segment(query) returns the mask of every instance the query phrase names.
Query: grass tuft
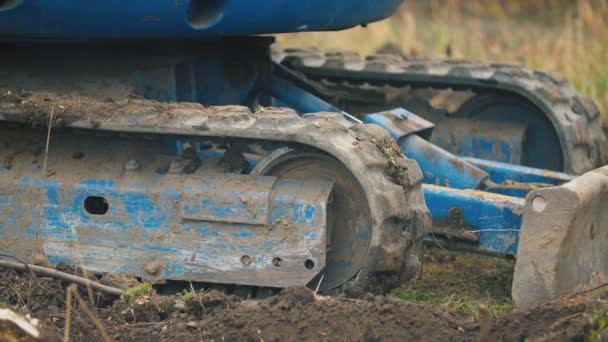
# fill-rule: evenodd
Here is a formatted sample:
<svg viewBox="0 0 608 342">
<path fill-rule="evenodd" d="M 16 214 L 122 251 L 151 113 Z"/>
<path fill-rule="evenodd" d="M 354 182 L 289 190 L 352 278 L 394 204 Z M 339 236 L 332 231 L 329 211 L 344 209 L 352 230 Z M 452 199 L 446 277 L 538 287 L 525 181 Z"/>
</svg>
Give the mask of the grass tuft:
<svg viewBox="0 0 608 342">
<path fill-rule="evenodd" d="M 604 340 L 604 331 L 608 326 L 608 315 L 605 310 L 601 309 L 594 312 L 589 319 L 590 328 L 585 337 L 585 341 L 591 342 L 592 341 L 600 341 Z"/>
<path fill-rule="evenodd" d="M 131 301 L 138 298 L 142 296 L 150 295 L 153 291 L 153 288 L 151 283 L 146 282 L 141 285 L 127 289 L 121 296 L 121 299 L 128 301 Z"/>
<path fill-rule="evenodd" d="M 468 318 L 477 318 L 479 313 L 478 309 L 480 304 L 485 304 L 496 317 L 512 312 L 514 308 L 510 296 L 510 290 L 513 268 L 513 261 L 487 256 L 464 253 L 449 252 L 428 247 L 423 260 L 422 271 L 418 278 L 391 292 L 395 297 L 412 302 L 434 304 L 449 312 Z"/>
</svg>

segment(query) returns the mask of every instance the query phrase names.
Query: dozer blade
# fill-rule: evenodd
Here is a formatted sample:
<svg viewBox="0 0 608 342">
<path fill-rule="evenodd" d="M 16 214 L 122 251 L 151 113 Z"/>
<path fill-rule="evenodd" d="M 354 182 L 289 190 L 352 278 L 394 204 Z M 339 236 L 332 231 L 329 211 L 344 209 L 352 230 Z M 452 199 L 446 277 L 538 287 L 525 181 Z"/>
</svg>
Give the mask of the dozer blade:
<svg viewBox="0 0 608 342">
<path fill-rule="evenodd" d="M 563 185 L 535 190 L 527 196 L 513 281 L 512 292 L 514 303 L 521 309 L 526 309 L 562 296 L 593 288 L 608 281 L 608 165 L 589 172 Z"/>
</svg>

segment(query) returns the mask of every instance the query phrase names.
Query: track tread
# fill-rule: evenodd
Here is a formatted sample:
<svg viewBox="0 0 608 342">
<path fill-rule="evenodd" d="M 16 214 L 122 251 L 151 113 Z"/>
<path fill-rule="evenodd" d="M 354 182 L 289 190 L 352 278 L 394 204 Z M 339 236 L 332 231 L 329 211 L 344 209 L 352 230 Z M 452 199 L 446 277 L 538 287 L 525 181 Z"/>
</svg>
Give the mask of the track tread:
<svg viewBox="0 0 608 342">
<path fill-rule="evenodd" d="M 347 81 L 356 84 L 368 84 L 378 86 L 390 85 L 410 86 L 420 84 L 437 89 L 448 89 L 455 86 L 491 92 L 505 92 L 523 96 L 544 112 L 556 128 L 561 143 L 564 150 L 564 171 L 579 174 L 608 163 L 608 141 L 601 127 L 598 108 L 592 100 L 579 94 L 565 79 L 540 71 L 532 71 L 518 64 L 484 64 L 477 61 L 463 60 L 407 58 L 396 54 L 375 54 L 364 57 L 349 51 L 337 51 L 325 52 L 315 49 L 289 49 L 281 50 L 276 47 L 273 51 L 274 60 L 308 77 L 338 83 Z"/>
<path fill-rule="evenodd" d="M 30 92 L 0 88 L 0 121 L 42 126 L 48 124 L 49 116 L 53 113 L 53 129 L 64 127 L 83 130 L 128 133 L 214 137 L 221 139 L 245 139 L 249 141 L 271 141 L 288 145 L 299 144 L 327 153 L 344 164 L 361 184 L 366 194 L 371 211 L 371 241 L 364 264 L 356 277 L 343 286 L 350 289 L 385 291 L 397 285 L 405 272 L 405 260 L 421 244 L 423 236 L 430 225 L 430 215 L 422 195 L 422 174 L 417 164 L 399 154 L 389 159 L 382 151 L 381 144 L 394 143 L 386 132 L 375 126 L 362 124 L 352 125 L 337 113 L 322 113 L 300 117 L 290 109 L 267 108 L 254 114 L 246 107 L 239 106 L 207 107 L 192 103 L 161 103 L 156 101 L 133 99 L 105 101 L 84 97 L 57 94 L 46 92 Z M 391 274 L 390 282 L 378 276 Z"/>
</svg>

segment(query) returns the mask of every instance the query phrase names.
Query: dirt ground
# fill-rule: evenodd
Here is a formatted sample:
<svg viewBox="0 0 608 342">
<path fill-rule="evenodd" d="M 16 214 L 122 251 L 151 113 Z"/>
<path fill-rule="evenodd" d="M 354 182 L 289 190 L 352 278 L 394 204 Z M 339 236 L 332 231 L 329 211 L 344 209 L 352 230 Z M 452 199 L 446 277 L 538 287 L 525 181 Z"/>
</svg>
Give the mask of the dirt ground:
<svg viewBox="0 0 608 342">
<path fill-rule="evenodd" d="M 537 341 L 573 340 L 592 341 L 605 339 L 608 335 L 604 329 L 608 322 L 608 302 L 601 297 L 590 298 L 587 294 L 564 299 L 526 312 L 518 312 L 509 305 L 507 295 L 510 278 L 502 276 L 511 271 L 512 262 L 491 258 L 435 251 L 426 256 L 422 274 L 418 279 L 386 296 L 365 295 L 359 298 L 328 297 L 317 295 L 307 288 L 289 288 L 277 295 L 261 300 L 245 299 L 215 291 L 191 291 L 169 296 L 158 295 L 148 286 L 139 286 L 137 291 L 130 291 L 130 298 L 114 299 L 94 294 L 91 301 L 85 289 L 78 289 L 88 308 L 95 306 L 92 319 L 81 304 L 72 305 L 70 324 L 70 341 L 103 341 L 101 329 L 92 320 L 97 320 L 110 339 L 120 341 L 289 341 L 294 340 L 317 341 L 451 340 L 458 341 Z M 37 278 L 0 268 L 0 307 L 7 307 L 40 320 L 39 325 L 45 341 L 62 340 L 66 327 L 66 283 L 48 278 Z M 9 341 L 7 331 L 17 331 L 11 327 L 0 324 L 0 341 Z"/>
</svg>

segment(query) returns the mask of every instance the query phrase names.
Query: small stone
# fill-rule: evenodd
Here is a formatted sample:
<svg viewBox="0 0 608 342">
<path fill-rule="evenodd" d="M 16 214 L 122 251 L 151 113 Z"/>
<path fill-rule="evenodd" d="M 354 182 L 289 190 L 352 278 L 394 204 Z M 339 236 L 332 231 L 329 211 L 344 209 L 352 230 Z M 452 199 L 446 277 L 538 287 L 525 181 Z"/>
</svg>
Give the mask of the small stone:
<svg viewBox="0 0 608 342">
<path fill-rule="evenodd" d="M 184 169 L 184 165 L 179 161 L 172 161 L 169 167 L 169 171 L 167 171 L 171 174 L 179 174 L 183 173 Z"/>
<path fill-rule="evenodd" d="M 141 163 L 138 161 L 134 159 L 129 159 L 125 165 L 125 170 L 128 171 L 134 171 L 138 170 L 141 166 Z"/>
</svg>

